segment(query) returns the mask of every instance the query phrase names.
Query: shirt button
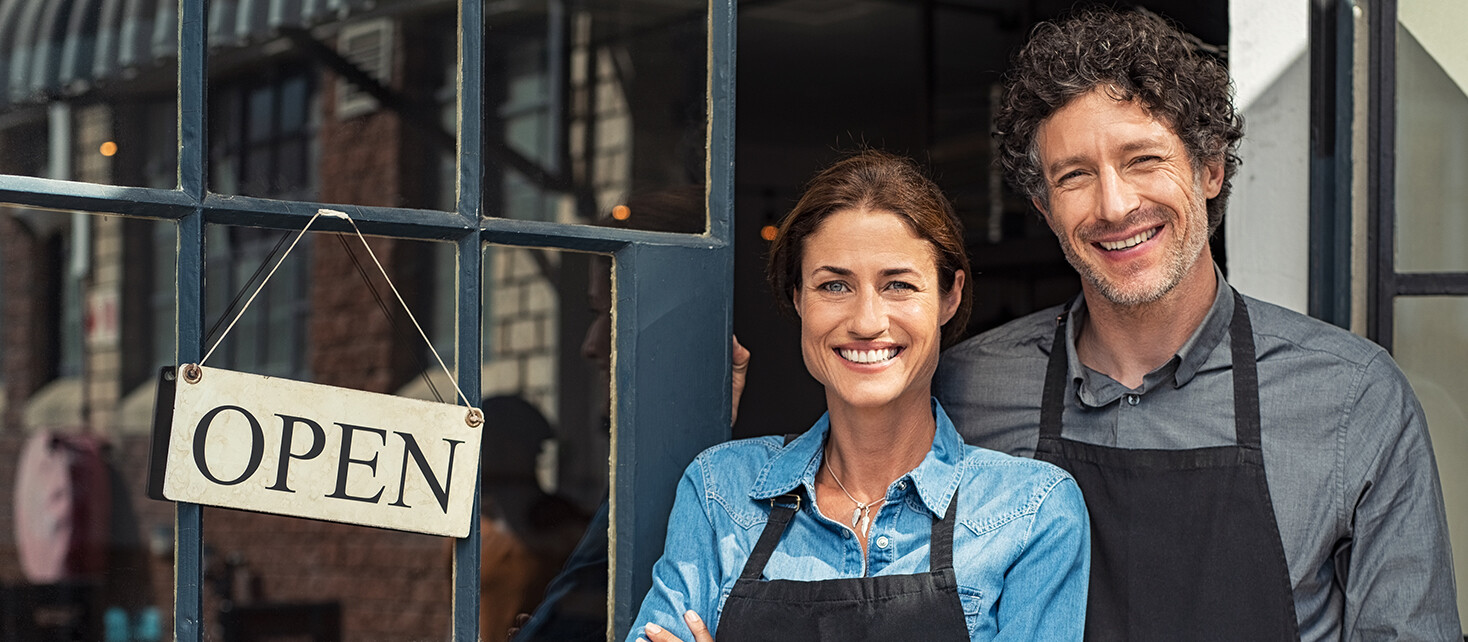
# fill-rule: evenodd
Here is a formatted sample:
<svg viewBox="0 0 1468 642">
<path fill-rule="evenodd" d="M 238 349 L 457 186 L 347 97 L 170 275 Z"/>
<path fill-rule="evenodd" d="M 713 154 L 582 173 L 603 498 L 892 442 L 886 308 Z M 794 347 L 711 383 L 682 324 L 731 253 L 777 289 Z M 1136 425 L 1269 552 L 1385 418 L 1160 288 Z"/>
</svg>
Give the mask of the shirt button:
<svg viewBox="0 0 1468 642">
<path fill-rule="evenodd" d="M 906 484 L 905 480 L 898 482 L 897 486 L 899 490 L 905 490 L 907 484 Z"/>
<path fill-rule="evenodd" d="M 852 537 L 852 533 L 850 531 L 844 530 L 842 532 L 844 538 L 849 539 Z"/>
<path fill-rule="evenodd" d="M 882 549 L 886 549 L 889 545 L 889 541 L 888 537 L 884 535 L 877 538 L 875 542 L 878 548 Z"/>
<path fill-rule="evenodd" d="M 1126 394 L 1125 398 L 1128 404 L 1132 406 L 1135 406 L 1139 404 L 1139 395 L 1133 394 Z"/>
</svg>

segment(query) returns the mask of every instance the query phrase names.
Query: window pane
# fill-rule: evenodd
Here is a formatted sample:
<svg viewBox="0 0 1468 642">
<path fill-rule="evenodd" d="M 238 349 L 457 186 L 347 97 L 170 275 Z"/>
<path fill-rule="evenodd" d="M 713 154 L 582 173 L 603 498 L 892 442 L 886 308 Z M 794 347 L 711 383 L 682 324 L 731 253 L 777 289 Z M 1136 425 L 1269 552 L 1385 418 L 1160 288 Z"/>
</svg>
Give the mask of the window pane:
<svg viewBox="0 0 1468 642">
<path fill-rule="evenodd" d="M 356 0 L 349 2 L 214 2 L 209 4 L 211 192 L 357 205 L 453 209 L 457 96 L 457 3 L 451 0 Z"/>
<path fill-rule="evenodd" d="M 172 626 L 173 574 L 173 504 L 145 497 L 155 376 L 160 366 L 174 362 L 172 252 L 176 242 L 176 225 L 169 222 L 0 206 L 0 319 L 0 347 L 5 375 L 0 404 L 0 495 L 8 502 L 0 545 L 0 597 L 6 617 L 2 637 L 19 640 L 168 639 Z"/>
<path fill-rule="evenodd" d="M 1405 0 L 1399 5 L 1400 25 L 1397 38 L 1397 151 L 1396 184 L 1397 234 L 1396 263 L 1397 271 L 1468 270 L 1468 248 L 1460 241 L 1468 237 L 1468 177 L 1468 129 L 1462 126 L 1468 119 L 1468 46 L 1461 37 L 1460 29 L 1442 13 L 1452 11 L 1468 19 L 1468 10 L 1455 0 Z"/>
<path fill-rule="evenodd" d="M 604 256 L 497 246 L 486 248 L 482 383 L 486 415 L 485 442 L 497 445 L 483 452 L 483 532 L 485 552 L 481 606 L 481 639 L 503 639 L 509 622 L 517 612 L 537 612 L 531 626 L 537 640 L 600 638 L 606 629 L 607 533 L 606 509 L 609 448 L 611 290 L 610 259 Z M 565 590 L 552 592 L 560 597 L 542 605 L 548 581 Z M 511 554 L 489 555 L 493 550 L 510 550 Z"/>
<path fill-rule="evenodd" d="M 1426 413 L 1448 513 L 1449 531 L 1452 537 L 1457 581 L 1461 587 L 1468 581 L 1468 385 L 1463 376 L 1463 364 L 1468 362 L 1468 297 L 1397 297 L 1395 303 L 1394 336 L 1394 357 L 1411 382 Z M 1459 592 L 1459 613 L 1468 613 L 1468 596 Z"/>
<path fill-rule="evenodd" d="M 306 519 L 207 507 L 205 514 L 205 639 L 226 640 L 270 627 L 285 639 L 320 639 L 447 640 L 451 624 L 453 539 Z M 208 287 L 231 275 L 220 301 L 247 300 L 256 286 L 247 280 L 258 270 L 280 266 L 208 363 L 261 374 L 275 374 L 339 387 L 454 403 L 457 393 L 357 236 L 312 232 L 282 260 L 296 233 L 210 226 Z M 390 271 L 392 282 L 436 346 L 454 346 L 455 267 L 450 244 L 369 237 L 373 255 Z M 397 464 L 386 456 L 372 471 L 362 464 L 353 467 L 354 482 L 375 474 L 396 484 Z M 236 313 L 210 308 L 206 328 L 221 320 L 219 333 Z M 452 368 L 452 351 L 441 353 Z"/>
<path fill-rule="evenodd" d="M 586 3 L 554 3 L 564 10 L 550 12 L 546 0 L 532 1 L 507 11 L 486 12 L 490 37 L 485 43 L 485 158 L 484 212 L 489 216 L 593 224 L 607 217 L 614 207 L 650 193 L 696 189 L 705 184 L 707 135 L 707 1 L 600 0 Z M 691 227 L 664 231 L 703 232 L 707 223 L 700 219 Z M 638 210 L 618 209 L 637 217 Z"/>
<path fill-rule="evenodd" d="M 18 0 L 0 5 L 0 173 L 74 180 L 105 184 L 170 188 L 176 187 L 176 12 L 169 4 L 148 0 L 136 2 L 63 2 L 48 0 Z"/>
</svg>

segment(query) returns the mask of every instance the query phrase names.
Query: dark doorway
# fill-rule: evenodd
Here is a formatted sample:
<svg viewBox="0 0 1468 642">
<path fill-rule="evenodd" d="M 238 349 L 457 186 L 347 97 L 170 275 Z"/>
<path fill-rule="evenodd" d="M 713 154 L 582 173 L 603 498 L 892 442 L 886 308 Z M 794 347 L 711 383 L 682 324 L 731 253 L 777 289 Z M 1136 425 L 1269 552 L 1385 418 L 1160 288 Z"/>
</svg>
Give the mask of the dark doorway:
<svg viewBox="0 0 1468 642">
<path fill-rule="evenodd" d="M 797 321 L 780 316 L 763 281 L 764 242 L 760 229 L 776 223 L 798 197 L 803 181 L 843 152 L 867 146 L 910 155 L 927 165 L 964 220 L 973 271 L 975 302 L 969 333 L 981 332 L 1028 313 L 1063 301 L 1079 290 L 1078 278 L 1064 259 L 1053 236 L 1025 201 L 1007 187 L 991 161 L 990 115 L 999 80 L 1011 56 L 1035 23 L 1058 15 L 1075 3 L 1055 0 L 747 0 L 739 4 L 736 129 L 735 332 L 755 354 L 734 437 L 803 431 L 824 411 L 823 393 L 802 364 Z M 1226 0 L 1131 2 L 1175 20 L 1209 47 L 1223 54 L 1228 40 L 1228 9 Z"/>
</svg>

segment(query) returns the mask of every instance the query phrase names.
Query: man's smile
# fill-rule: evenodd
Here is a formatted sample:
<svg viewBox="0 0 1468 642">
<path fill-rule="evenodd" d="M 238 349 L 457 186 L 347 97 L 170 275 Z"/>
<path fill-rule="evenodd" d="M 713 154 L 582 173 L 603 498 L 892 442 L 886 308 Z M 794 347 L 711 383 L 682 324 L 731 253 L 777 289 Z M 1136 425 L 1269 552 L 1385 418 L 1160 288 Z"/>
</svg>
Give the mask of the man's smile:
<svg viewBox="0 0 1468 642">
<path fill-rule="evenodd" d="M 1115 241 L 1098 241 L 1093 244 L 1104 250 L 1109 251 L 1116 251 L 1125 250 L 1134 247 L 1151 239 L 1162 229 L 1161 225 L 1145 230 L 1127 238 Z"/>
</svg>

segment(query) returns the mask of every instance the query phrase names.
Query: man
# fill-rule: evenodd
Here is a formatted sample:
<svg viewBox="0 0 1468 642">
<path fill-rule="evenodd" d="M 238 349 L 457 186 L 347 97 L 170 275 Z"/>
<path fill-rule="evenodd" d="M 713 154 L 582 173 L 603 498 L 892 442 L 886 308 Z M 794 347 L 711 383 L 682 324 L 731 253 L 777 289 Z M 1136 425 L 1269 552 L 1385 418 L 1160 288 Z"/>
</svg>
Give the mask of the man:
<svg viewBox="0 0 1468 642">
<path fill-rule="evenodd" d="M 935 392 L 969 442 L 1011 453 L 1032 455 L 1069 469 L 1083 490 L 1093 521 L 1093 561 L 1086 636 L 1092 640 L 1461 639 L 1443 502 L 1422 410 L 1401 372 L 1382 349 L 1352 334 L 1284 309 L 1236 294 L 1210 259 L 1210 236 L 1222 220 L 1242 128 L 1231 102 L 1227 72 L 1219 62 L 1195 53 L 1176 29 L 1150 13 L 1092 10 L 1037 27 L 1010 74 L 995 126 L 1005 170 L 1054 230 L 1068 260 L 1082 276 L 1082 296 L 1067 305 L 1041 311 L 962 343 L 945 353 Z"/>
</svg>

